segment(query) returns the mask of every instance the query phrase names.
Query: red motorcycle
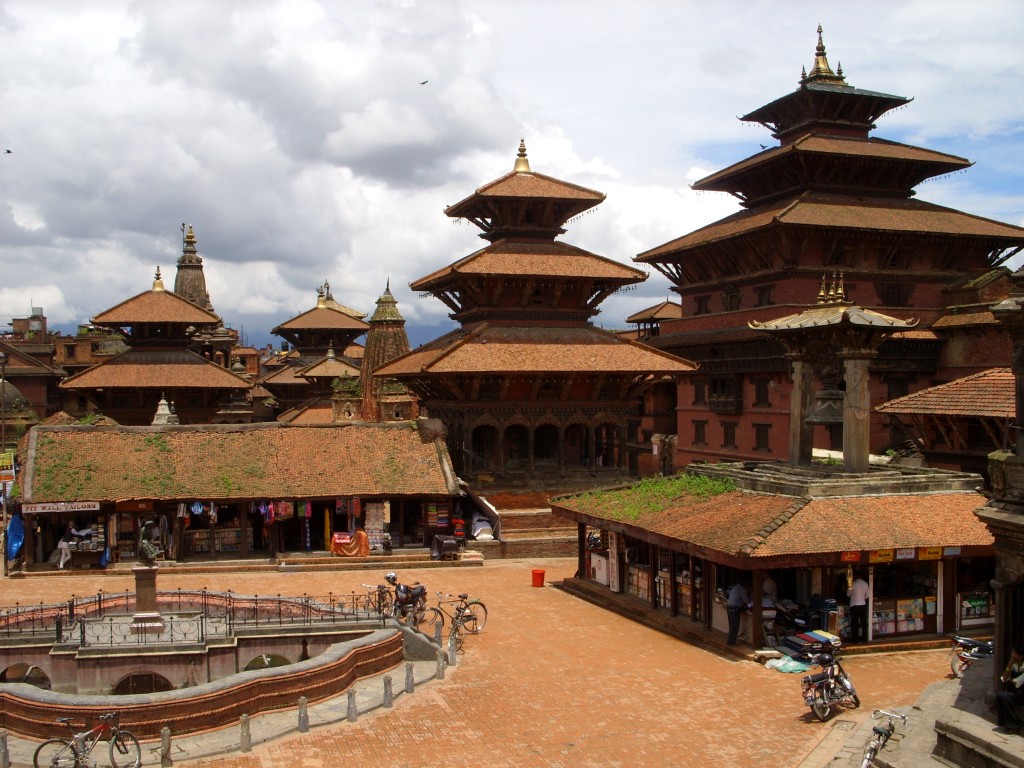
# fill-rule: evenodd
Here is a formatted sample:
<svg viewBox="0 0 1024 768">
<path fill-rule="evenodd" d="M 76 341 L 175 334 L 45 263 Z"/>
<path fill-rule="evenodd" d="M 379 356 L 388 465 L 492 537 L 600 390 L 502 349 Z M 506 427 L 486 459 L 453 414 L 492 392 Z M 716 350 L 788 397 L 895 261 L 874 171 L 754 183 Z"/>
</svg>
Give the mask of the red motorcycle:
<svg viewBox="0 0 1024 768">
<path fill-rule="evenodd" d="M 956 636 L 953 640 L 953 645 L 950 658 L 950 666 L 954 677 L 960 678 L 969 667 L 978 659 L 991 658 L 994 654 L 994 647 L 992 641 L 983 642 L 964 637 Z"/>
</svg>

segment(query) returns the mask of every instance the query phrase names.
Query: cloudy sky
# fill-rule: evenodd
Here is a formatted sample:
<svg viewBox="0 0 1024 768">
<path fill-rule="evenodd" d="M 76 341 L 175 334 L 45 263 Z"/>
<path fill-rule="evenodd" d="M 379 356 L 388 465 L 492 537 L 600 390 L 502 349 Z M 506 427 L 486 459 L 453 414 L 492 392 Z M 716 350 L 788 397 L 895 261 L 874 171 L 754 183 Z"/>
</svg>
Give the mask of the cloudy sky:
<svg viewBox="0 0 1024 768">
<path fill-rule="evenodd" d="M 328 279 L 338 302 L 370 312 L 389 278 L 414 344 L 423 343 L 451 327 L 443 303 L 408 291 L 408 283 L 482 246 L 474 227 L 444 217 L 443 209 L 511 169 L 520 138 L 526 139 L 532 169 L 605 192 L 608 200 L 573 224 L 564 240 L 621 261 L 734 211 L 729 195 L 691 192 L 688 184 L 773 142 L 767 130 L 735 118 L 796 88 L 802 66 L 811 67 L 819 22 L 831 60 L 856 87 L 914 97 L 912 104 L 882 118 L 875 135 L 968 157 L 975 167 L 919 187 L 920 198 L 1024 226 L 1024 45 L 1024 2 L 930 0 L 852 3 L 667 0 L 393 0 L 189 1 L 0 0 L 0 325 L 42 306 L 52 326 L 67 331 L 105 309 L 150 287 L 158 264 L 171 283 L 181 247 L 181 222 L 194 226 L 214 309 L 252 345 L 276 341 L 268 329 L 315 305 L 316 287 Z M 628 314 L 668 297 L 668 283 L 654 272 L 645 284 L 607 300 L 596 323 L 616 329 Z"/>
</svg>

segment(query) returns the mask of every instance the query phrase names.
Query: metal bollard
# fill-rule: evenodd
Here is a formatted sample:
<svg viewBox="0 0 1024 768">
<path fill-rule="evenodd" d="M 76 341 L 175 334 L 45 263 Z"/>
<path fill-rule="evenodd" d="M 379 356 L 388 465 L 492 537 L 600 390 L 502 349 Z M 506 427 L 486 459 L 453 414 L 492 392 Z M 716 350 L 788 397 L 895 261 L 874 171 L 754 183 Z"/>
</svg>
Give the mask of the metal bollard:
<svg viewBox="0 0 1024 768">
<path fill-rule="evenodd" d="M 444 680 L 447 663 L 446 655 L 444 651 L 439 649 L 436 655 L 436 661 L 437 665 L 435 677 L 438 680 Z"/>
<path fill-rule="evenodd" d="M 355 722 L 358 718 L 358 711 L 356 703 L 356 695 L 355 691 L 349 691 L 347 695 L 347 720 L 350 722 Z"/>
<path fill-rule="evenodd" d="M 393 706 L 393 698 L 392 679 L 390 675 L 385 675 L 383 678 L 384 691 L 383 696 L 383 706 L 389 708 Z"/>
<path fill-rule="evenodd" d="M 171 756 L 171 731 L 169 727 L 165 726 L 160 731 L 161 736 L 160 759 L 161 768 L 167 768 L 173 764 Z"/>
<path fill-rule="evenodd" d="M 10 758 L 8 744 L 8 734 L 4 731 L 0 731 L 0 768 L 10 768 Z"/>
<path fill-rule="evenodd" d="M 245 752 L 251 751 L 251 737 L 249 720 L 249 716 L 243 713 L 240 717 L 240 751 Z"/>
<path fill-rule="evenodd" d="M 299 706 L 298 715 L 298 729 L 300 733 L 305 733 L 309 731 L 308 700 L 306 696 L 300 696 L 298 702 Z"/>
<path fill-rule="evenodd" d="M 411 662 L 407 662 L 406 665 L 405 688 L 405 693 L 412 693 L 415 691 L 415 687 L 414 664 Z"/>
<path fill-rule="evenodd" d="M 441 647 L 442 641 L 442 627 L 440 622 L 436 622 L 434 626 L 434 643 Z"/>
<path fill-rule="evenodd" d="M 452 667 L 457 666 L 457 654 L 455 640 L 455 635 L 449 635 L 448 648 L 448 662 Z"/>
</svg>

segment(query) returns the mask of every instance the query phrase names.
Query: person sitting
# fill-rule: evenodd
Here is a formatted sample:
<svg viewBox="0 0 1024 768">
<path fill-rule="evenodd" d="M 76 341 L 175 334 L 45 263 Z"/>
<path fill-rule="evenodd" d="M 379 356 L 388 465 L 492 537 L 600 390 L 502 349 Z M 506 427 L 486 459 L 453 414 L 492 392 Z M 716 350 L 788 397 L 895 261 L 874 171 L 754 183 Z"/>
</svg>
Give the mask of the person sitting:
<svg viewBox="0 0 1024 768">
<path fill-rule="evenodd" d="M 1017 711 L 1017 706 L 1024 706 L 1024 643 L 1020 643 L 1013 647 L 1009 661 L 1000 678 L 1006 688 L 996 694 L 997 716 L 998 727 L 1013 731 L 1019 731 L 1024 723 Z"/>
</svg>

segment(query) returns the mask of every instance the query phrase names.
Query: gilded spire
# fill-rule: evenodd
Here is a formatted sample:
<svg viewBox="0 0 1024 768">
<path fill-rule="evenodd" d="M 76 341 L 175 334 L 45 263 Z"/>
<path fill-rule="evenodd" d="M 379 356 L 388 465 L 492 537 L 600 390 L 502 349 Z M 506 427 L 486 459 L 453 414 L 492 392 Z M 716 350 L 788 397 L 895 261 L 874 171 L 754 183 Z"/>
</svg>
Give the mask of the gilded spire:
<svg viewBox="0 0 1024 768">
<path fill-rule="evenodd" d="M 803 85 L 811 82 L 820 81 L 841 84 L 845 81 L 841 71 L 838 74 L 832 70 L 828 62 L 826 51 L 822 36 L 823 30 L 819 23 L 817 30 L 818 36 L 814 63 L 809 74 L 806 74 L 806 70 L 802 70 L 801 83 Z"/>
<path fill-rule="evenodd" d="M 317 288 L 317 299 L 316 308 L 326 308 L 327 303 L 323 287 L 322 286 Z"/>
<path fill-rule="evenodd" d="M 531 171 L 527 157 L 526 148 L 524 139 L 521 139 L 514 168 L 514 172 L 521 173 L 530 173 Z"/>
<path fill-rule="evenodd" d="M 161 292 L 165 291 L 165 290 L 161 276 L 160 268 L 161 267 L 157 266 L 154 280 L 152 288 L 153 292 Z"/>
<path fill-rule="evenodd" d="M 826 275 L 822 274 L 821 285 L 817 298 L 817 304 L 823 304 L 827 302 L 826 279 Z"/>
<path fill-rule="evenodd" d="M 336 355 L 333 345 L 333 340 L 329 346 L 326 357 L 329 360 L 336 360 Z"/>
</svg>

